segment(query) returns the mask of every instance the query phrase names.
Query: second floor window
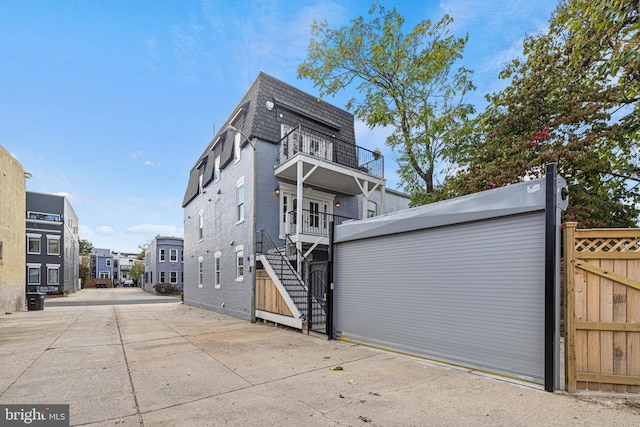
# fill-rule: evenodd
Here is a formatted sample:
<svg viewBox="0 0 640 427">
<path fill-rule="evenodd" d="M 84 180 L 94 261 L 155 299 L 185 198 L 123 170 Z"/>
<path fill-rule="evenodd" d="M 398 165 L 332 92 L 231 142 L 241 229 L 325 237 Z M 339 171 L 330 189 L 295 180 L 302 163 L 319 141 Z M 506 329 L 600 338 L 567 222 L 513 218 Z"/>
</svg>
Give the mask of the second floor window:
<svg viewBox="0 0 640 427">
<path fill-rule="evenodd" d="M 177 249 L 170 249 L 170 262 L 177 262 L 178 255 L 177 252 L 178 252 Z"/>
<path fill-rule="evenodd" d="M 40 236 L 38 235 L 36 236 L 28 236 L 28 253 L 33 254 L 38 254 L 41 252 L 40 247 Z"/>
<path fill-rule="evenodd" d="M 203 211 L 202 209 L 199 213 L 199 240 L 203 240 L 203 234 L 204 222 Z"/>
<path fill-rule="evenodd" d="M 160 262 L 164 262 L 165 260 L 165 249 L 160 249 L 159 252 L 159 260 Z"/>
<path fill-rule="evenodd" d="M 244 220 L 244 183 L 242 177 L 238 182 L 236 186 L 236 206 L 237 222 L 240 222 Z"/>
<path fill-rule="evenodd" d="M 59 255 L 60 253 L 60 239 L 57 237 L 48 237 L 47 240 L 47 244 L 48 248 L 47 253 L 50 255 Z"/>
</svg>

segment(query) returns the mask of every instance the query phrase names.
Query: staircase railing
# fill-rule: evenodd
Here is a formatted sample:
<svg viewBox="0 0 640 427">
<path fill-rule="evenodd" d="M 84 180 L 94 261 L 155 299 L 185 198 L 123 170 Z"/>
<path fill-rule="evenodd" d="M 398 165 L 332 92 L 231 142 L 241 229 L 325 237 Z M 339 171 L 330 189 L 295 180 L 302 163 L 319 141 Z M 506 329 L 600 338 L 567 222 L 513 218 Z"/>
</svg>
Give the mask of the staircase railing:
<svg viewBox="0 0 640 427">
<path fill-rule="evenodd" d="M 313 293 L 309 285 L 309 279 L 303 275 L 299 274 L 291 263 L 291 259 L 294 255 L 297 261 L 304 259 L 304 255 L 297 248 L 295 244 L 287 234 L 285 237 L 285 248 L 278 247 L 268 233 L 264 230 L 260 230 L 257 234 L 256 239 L 256 253 L 264 255 L 269 262 L 271 267 L 274 271 L 289 294 L 292 300 L 301 314 L 301 318 L 312 323 L 313 306 L 317 304 L 324 312 L 326 309 L 322 302 Z"/>
<path fill-rule="evenodd" d="M 276 273 L 280 278 L 285 276 L 286 273 L 295 275 L 299 280 L 302 287 L 306 289 L 306 285 L 296 270 L 291 264 L 286 252 L 283 254 L 283 248 L 278 247 L 268 233 L 264 230 L 257 231 L 256 242 L 256 251 L 258 254 L 271 255 L 277 255 L 281 260 L 280 266 L 271 266 L 277 268 Z"/>
</svg>

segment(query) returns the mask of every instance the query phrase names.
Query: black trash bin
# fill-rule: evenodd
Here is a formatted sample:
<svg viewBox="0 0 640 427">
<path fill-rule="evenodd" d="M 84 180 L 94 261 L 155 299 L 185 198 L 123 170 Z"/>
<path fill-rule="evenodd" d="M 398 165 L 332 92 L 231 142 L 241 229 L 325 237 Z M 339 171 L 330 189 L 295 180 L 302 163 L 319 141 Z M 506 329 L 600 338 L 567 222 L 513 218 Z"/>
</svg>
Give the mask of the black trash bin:
<svg viewBox="0 0 640 427">
<path fill-rule="evenodd" d="M 44 293 L 32 292 L 26 294 L 27 301 L 28 311 L 39 310 L 44 310 Z"/>
</svg>

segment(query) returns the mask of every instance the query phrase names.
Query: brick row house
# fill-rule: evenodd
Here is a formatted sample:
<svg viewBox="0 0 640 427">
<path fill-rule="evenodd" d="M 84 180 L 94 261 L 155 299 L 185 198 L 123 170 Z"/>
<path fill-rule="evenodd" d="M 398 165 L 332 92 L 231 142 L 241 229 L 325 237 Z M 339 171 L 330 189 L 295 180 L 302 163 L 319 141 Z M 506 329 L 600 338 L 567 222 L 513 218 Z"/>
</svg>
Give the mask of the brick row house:
<svg viewBox="0 0 640 427">
<path fill-rule="evenodd" d="M 384 160 L 380 153 L 356 145 L 353 115 L 261 72 L 191 168 L 183 202 L 184 214 L 184 235 L 185 303 L 210 309 L 246 319 L 263 319 L 302 328 L 315 310 L 326 313 L 324 274 L 327 268 L 329 241 L 331 225 L 378 215 L 408 207 L 408 198 L 403 194 L 385 189 Z M 265 293 L 274 293 L 280 309 L 265 303 Z"/>
</svg>

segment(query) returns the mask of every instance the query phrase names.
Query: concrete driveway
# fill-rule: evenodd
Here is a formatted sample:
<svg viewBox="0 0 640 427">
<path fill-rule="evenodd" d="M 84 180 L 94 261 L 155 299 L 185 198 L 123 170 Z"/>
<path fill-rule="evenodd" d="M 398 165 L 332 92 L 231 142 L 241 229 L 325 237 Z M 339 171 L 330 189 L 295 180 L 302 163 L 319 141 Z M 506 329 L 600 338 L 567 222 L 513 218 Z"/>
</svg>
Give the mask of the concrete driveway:
<svg viewBox="0 0 640 427">
<path fill-rule="evenodd" d="M 0 404 L 70 404 L 70 425 L 107 426 L 535 426 L 635 426 L 640 425 L 640 395 L 615 396 L 550 394 L 537 388 L 342 342 L 330 341 L 291 330 L 244 321 L 181 304 L 179 299 L 155 297 L 135 288 L 86 289 L 66 298 L 46 299 L 44 311 L 28 311 L 0 316 Z"/>
</svg>

